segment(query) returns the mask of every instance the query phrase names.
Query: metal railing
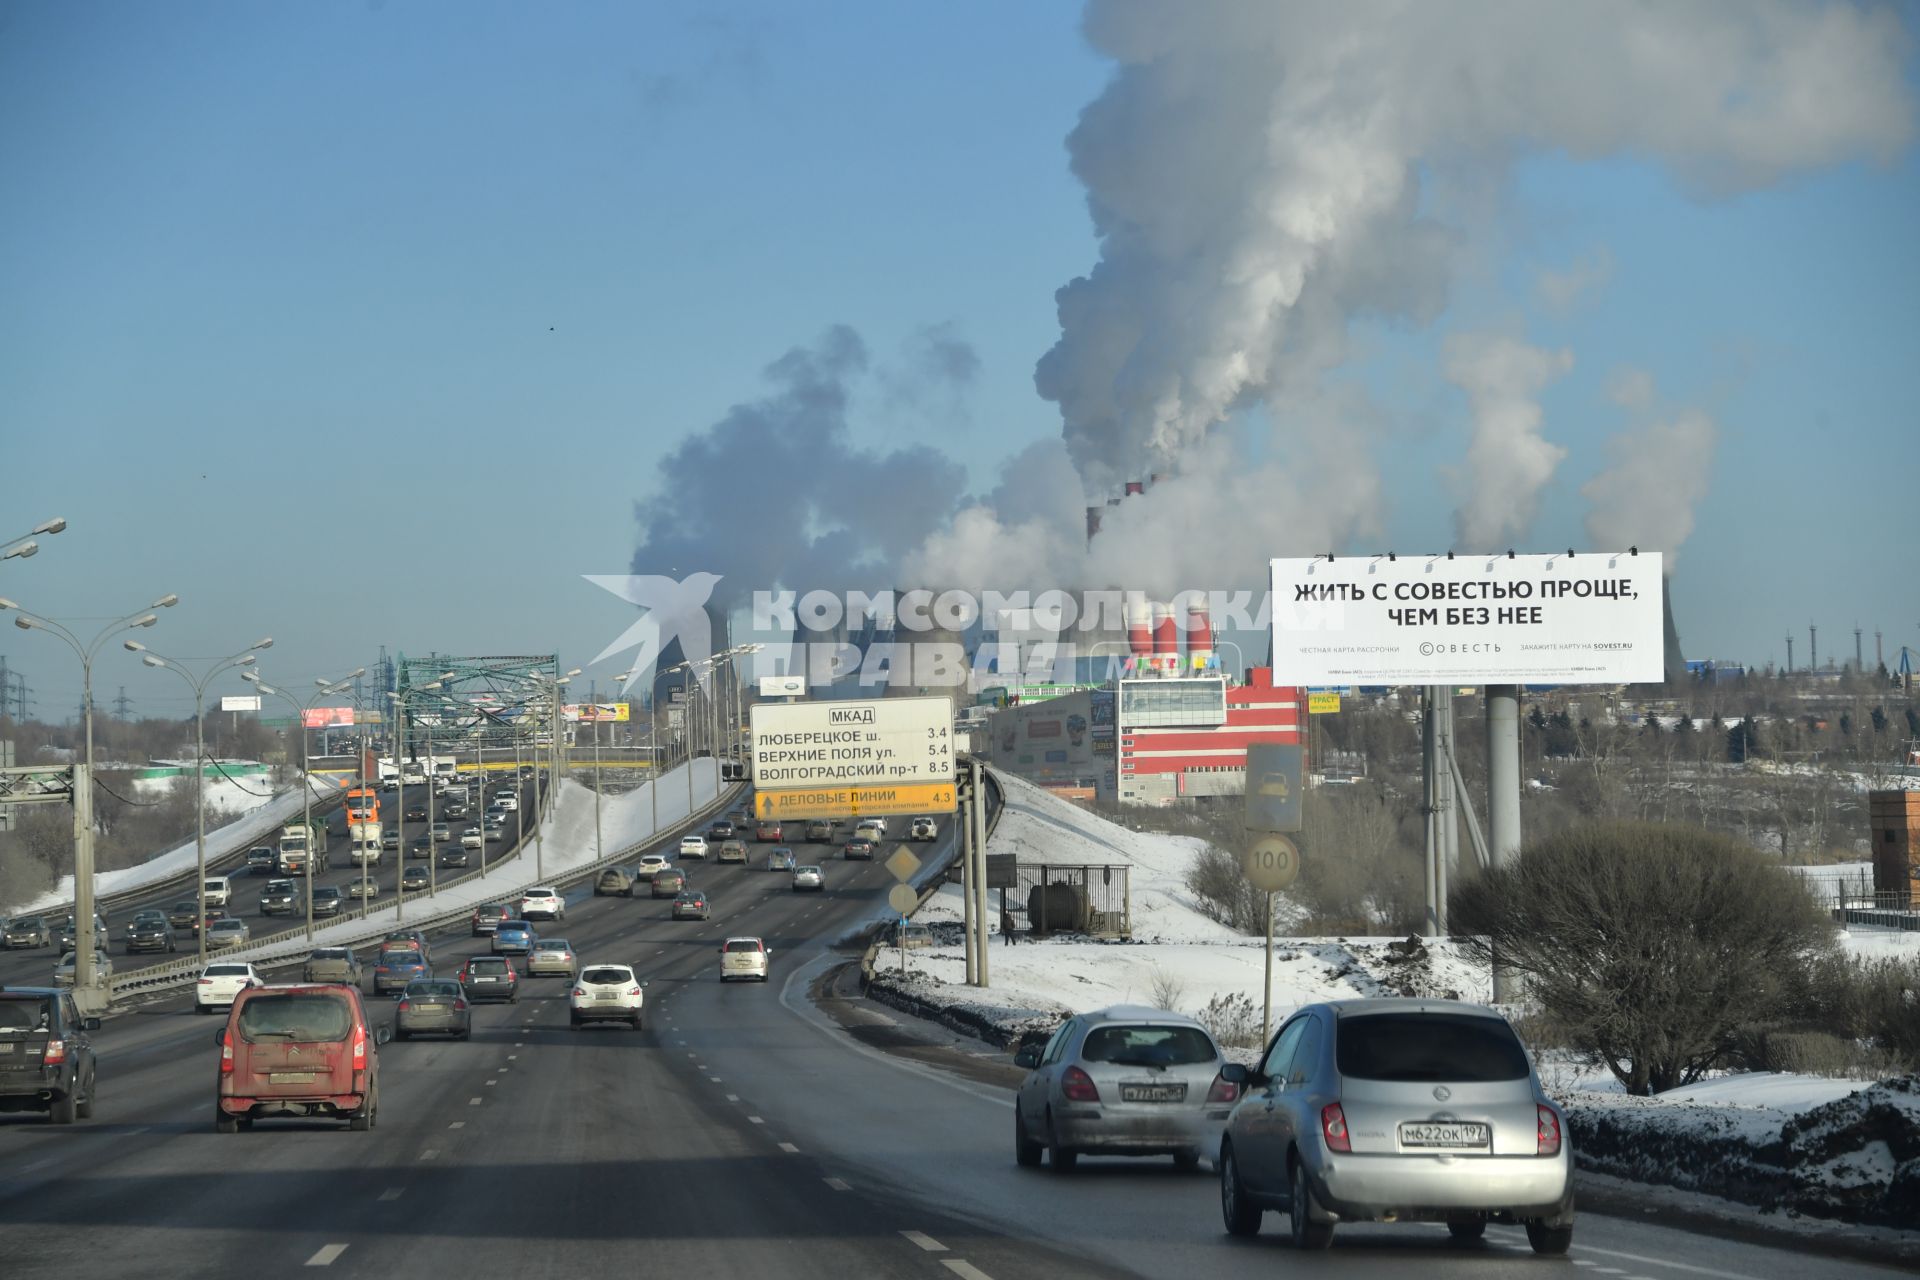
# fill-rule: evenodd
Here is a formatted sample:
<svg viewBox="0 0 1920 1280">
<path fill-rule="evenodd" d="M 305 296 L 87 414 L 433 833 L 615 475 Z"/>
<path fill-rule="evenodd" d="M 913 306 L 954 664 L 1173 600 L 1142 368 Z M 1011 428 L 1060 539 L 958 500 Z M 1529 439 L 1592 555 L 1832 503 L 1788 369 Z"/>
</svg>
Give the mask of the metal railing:
<svg viewBox="0 0 1920 1280">
<path fill-rule="evenodd" d="M 1920 892 L 1875 890 L 1870 880 L 1862 882 L 1826 880 L 1809 883 L 1808 891 L 1818 905 L 1843 927 L 1874 928 L 1895 931 L 1920 931 Z"/>
<path fill-rule="evenodd" d="M 594 861 L 561 873 L 524 881 L 493 896 L 503 900 L 514 898 L 537 884 L 566 888 L 642 850 L 646 844 L 686 832 L 735 801 L 741 787 L 718 789 L 715 799 L 679 824 L 672 825 Z M 248 961 L 261 968 L 303 961 L 311 948 L 304 925 L 218 952 L 221 961 Z M 197 957 L 155 965 L 116 976 L 109 985 L 110 997 L 115 1000 L 134 993 L 183 984 L 198 975 L 204 965 Z M 390 897 L 328 917 L 329 930 L 344 922 L 386 917 L 364 934 L 327 942 L 327 946 L 358 947 L 382 938 L 393 929 L 394 898 Z M 471 916 L 470 903 L 427 918 L 406 920 L 405 927 L 429 930 L 445 927 Z M 532 839 L 531 831 L 526 839 L 484 871 L 473 871 L 436 886 L 446 890 L 489 874 L 522 855 Z M 428 890 L 399 895 L 402 903 L 429 897 Z M 208 963 L 214 962 L 216 953 L 209 954 Z"/>
</svg>

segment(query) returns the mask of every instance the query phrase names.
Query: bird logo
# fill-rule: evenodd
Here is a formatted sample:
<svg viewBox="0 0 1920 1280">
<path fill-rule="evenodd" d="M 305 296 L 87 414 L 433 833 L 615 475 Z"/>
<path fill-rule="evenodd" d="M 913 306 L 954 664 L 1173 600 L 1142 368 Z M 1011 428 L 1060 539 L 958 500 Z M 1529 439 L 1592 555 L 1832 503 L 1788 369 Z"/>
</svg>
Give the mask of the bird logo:
<svg viewBox="0 0 1920 1280">
<path fill-rule="evenodd" d="M 683 653 L 704 690 L 708 682 L 711 653 L 711 625 L 705 607 L 722 575 L 696 571 L 680 581 L 663 575 L 583 575 L 587 580 L 645 611 L 625 632 L 593 659 L 594 664 L 632 647 L 638 649 L 621 685 L 622 695 L 652 670 L 669 644 L 678 639 Z"/>
</svg>

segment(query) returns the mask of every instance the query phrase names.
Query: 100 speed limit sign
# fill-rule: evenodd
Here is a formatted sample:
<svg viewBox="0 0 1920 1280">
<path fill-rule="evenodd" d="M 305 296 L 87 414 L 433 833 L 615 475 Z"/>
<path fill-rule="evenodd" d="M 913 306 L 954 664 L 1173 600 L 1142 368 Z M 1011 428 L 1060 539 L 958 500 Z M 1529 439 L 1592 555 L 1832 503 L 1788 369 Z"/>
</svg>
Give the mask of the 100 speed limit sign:
<svg viewBox="0 0 1920 1280">
<path fill-rule="evenodd" d="M 1260 837 L 1250 848 L 1242 860 L 1243 872 L 1256 889 L 1270 893 L 1283 891 L 1293 883 L 1299 873 L 1300 855 L 1297 846 L 1286 835 L 1271 834 Z"/>
</svg>

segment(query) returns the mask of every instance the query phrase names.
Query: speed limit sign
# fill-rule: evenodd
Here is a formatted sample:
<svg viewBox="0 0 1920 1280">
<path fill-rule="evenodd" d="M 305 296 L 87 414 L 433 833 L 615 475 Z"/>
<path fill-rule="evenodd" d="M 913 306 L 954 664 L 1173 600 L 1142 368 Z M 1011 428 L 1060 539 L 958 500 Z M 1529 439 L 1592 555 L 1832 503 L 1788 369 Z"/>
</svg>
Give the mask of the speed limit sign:
<svg viewBox="0 0 1920 1280">
<path fill-rule="evenodd" d="M 1257 890 L 1270 893 L 1283 891 L 1293 883 L 1299 872 L 1300 856 L 1297 846 L 1286 835 L 1268 834 L 1255 841 L 1242 860 L 1244 874 Z"/>
</svg>

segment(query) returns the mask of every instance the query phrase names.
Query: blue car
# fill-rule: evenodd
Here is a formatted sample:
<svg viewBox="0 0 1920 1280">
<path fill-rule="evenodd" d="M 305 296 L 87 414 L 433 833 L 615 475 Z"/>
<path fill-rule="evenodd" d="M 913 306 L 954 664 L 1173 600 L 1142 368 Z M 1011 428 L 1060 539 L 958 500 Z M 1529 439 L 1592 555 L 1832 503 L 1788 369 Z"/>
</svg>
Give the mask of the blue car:
<svg viewBox="0 0 1920 1280">
<path fill-rule="evenodd" d="M 494 931 L 491 949 L 493 954 L 516 953 L 527 954 L 539 937 L 532 926 L 524 919 L 501 920 Z"/>
<path fill-rule="evenodd" d="M 409 982 L 433 977 L 426 959 L 416 947 L 384 947 L 377 958 L 373 973 L 374 991 L 378 993 L 404 989 Z"/>
</svg>

